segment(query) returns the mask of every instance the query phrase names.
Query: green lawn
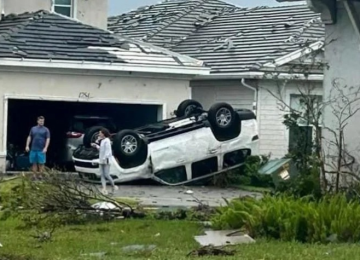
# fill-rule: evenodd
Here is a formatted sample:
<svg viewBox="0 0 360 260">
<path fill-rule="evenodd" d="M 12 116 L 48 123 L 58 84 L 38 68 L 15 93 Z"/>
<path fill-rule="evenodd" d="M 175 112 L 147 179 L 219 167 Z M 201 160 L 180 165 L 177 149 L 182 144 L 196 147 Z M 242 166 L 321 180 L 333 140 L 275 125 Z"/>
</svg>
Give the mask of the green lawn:
<svg viewBox="0 0 360 260">
<path fill-rule="evenodd" d="M 70 226 L 56 231 L 52 242 L 39 243 L 36 239 L 32 238 L 30 230 L 21 230 L 17 228 L 19 223 L 14 220 L 0 222 L 0 242 L 3 246 L 0 250 L 0 256 L 6 254 L 14 254 L 32 256 L 36 259 L 56 260 L 99 259 L 98 256 L 83 255 L 93 253 L 104 252 L 108 254 L 101 259 L 113 260 L 118 259 L 147 259 L 176 260 L 189 259 L 186 255 L 192 250 L 199 247 L 192 236 L 201 234 L 202 229 L 198 224 L 182 221 L 127 220 L 121 220 L 117 222 L 83 226 Z M 259 241 L 255 244 L 236 246 L 237 254 L 231 257 L 204 257 L 200 259 L 273 260 L 306 260 L 325 260 L 357 259 L 360 253 L 360 247 L 356 245 L 303 245 L 296 243 L 288 243 Z M 122 251 L 122 247 L 135 244 L 146 245 L 154 244 L 158 247 L 151 253 L 131 253 Z"/>
</svg>

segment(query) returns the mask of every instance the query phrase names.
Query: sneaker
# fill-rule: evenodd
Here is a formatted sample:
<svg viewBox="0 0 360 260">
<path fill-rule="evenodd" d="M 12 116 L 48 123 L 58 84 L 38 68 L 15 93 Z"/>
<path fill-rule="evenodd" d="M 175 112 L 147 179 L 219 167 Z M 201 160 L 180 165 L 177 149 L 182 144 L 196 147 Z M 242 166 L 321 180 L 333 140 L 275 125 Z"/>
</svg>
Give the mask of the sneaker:
<svg viewBox="0 0 360 260">
<path fill-rule="evenodd" d="M 102 194 L 104 195 L 108 195 L 108 191 L 106 189 L 102 189 Z"/>
<path fill-rule="evenodd" d="M 118 190 L 118 187 L 117 186 L 113 186 L 111 192 L 113 195 L 114 193 L 114 192 Z"/>
</svg>

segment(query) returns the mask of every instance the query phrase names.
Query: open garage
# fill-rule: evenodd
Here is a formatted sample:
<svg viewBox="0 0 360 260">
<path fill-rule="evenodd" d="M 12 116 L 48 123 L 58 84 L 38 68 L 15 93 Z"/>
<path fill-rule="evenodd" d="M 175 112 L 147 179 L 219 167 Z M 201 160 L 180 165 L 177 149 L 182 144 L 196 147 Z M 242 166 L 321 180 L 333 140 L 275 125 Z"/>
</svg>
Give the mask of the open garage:
<svg viewBox="0 0 360 260">
<path fill-rule="evenodd" d="M 22 153 L 27 157 L 24 153 L 25 145 L 25 141 L 29 133 L 30 128 L 36 124 L 36 120 L 38 116 L 45 116 L 45 124 L 49 129 L 51 133 L 51 145 L 47 155 L 47 166 L 52 168 L 54 167 L 64 170 L 72 170 L 71 154 L 72 154 L 71 146 L 82 144 L 84 134 L 90 127 L 98 125 L 106 127 L 112 132 L 118 131 L 122 129 L 129 129 L 157 121 L 162 118 L 162 105 L 128 104 L 108 103 L 76 102 L 12 99 L 8 99 L 7 145 L 8 157 L 10 161 L 10 170 L 14 171 L 27 170 L 28 159 L 22 160 Z"/>
<path fill-rule="evenodd" d="M 19 71 L 15 68 L 11 71 L 2 71 L 0 66 L 0 116 L 0 120 L 3 124 L 0 128 L 0 140 L 1 154 L 0 167 L 6 168 L 6 159 L 11 154 L 14 147 L 18 151 L 18 155 L 24 152 L 26 139 L 31 127 L 36 125 L 37 116 L 45 116 L 45 124 L 51 132 L 51 142 L 48 151 L 48 166 L 59 166 L 62 162 L 63 152 L 66 147 L 66 140 L 69 129 L 69 121 L 76 116 L 87 116 L 110 117 L 118 128 L 131 128 L 143 125 L 160 119 L 169 118 L 180 102 L 191 97 L 191 93 L 189 85 L 189 79 L 181 75 L 170 76 L 154 75 L 150 77 L 143 73 L 135 73 L 131 75 L 124 72 L 114 72 L 103 75 L 88 71 L 77 71 L 77 73 L 62 70 L 44 69 L 40 72 L 30 68 Z M 12 86 L 7 88 L 2 86 Z"/>
</svg>

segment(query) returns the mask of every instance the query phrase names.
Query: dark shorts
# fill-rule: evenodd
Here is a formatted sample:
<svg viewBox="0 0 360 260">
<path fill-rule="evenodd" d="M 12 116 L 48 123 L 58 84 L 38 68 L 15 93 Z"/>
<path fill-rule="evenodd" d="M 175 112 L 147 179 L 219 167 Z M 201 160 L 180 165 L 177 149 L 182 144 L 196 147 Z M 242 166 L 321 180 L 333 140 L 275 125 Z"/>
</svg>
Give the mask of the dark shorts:
<svg viewBox="0 0 360 260">
<path fill-rule="evenodd" d="M 46 154 L 44 152 L 40 151 L 30 151 L 29 158 L 31 164 L 45 164 L 46 162 Z"/>
</svg>

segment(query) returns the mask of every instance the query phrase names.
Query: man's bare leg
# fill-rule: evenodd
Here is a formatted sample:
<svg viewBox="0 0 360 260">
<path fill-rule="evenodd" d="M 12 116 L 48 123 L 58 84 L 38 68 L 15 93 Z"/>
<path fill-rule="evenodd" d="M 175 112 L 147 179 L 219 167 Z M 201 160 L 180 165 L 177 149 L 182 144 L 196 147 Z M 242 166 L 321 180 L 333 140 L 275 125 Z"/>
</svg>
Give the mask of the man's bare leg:
<svg viewBox="0 0 360 260">
<path fill-rule="evenodd" d="M 35 181 L 38 177 L 37 175 L 38 169 L 38 165 L 34 163 L 32 166 L 33 177 Z"/>
<path fill-rule="evenodd" d="M 44 176 L 44 172 L 45 168 L 44 164 L 39 164 L 38 167 L 39 171 L 38 176 L 40 179 L 44 177 L 43 174 Z"/>
</svg>

